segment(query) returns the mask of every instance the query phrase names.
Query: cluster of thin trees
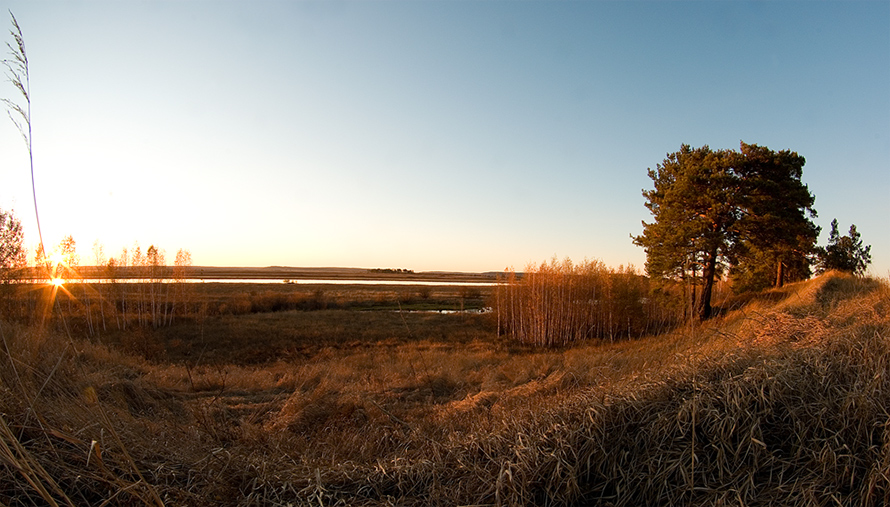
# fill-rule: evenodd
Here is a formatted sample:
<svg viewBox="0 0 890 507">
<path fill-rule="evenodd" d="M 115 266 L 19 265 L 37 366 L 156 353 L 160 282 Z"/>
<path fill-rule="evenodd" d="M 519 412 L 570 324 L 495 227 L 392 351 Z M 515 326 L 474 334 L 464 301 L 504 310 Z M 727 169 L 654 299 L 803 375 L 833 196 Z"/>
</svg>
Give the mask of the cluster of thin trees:
<svg viewBox="0 0 890 507">
<path fill-rule="evenodd" d="M 615 268 L 606 267 L 601 261 L 585 261 L 577 265 L 568 259 L 561 262 L 555 259 L 537 266 L 531 265 L 520 275 L 511 269 L 506 271 L 497 285 L 492 301 L 499 332 L 510 333 L 515 340 L 525 344 L 544 347 L 559 347 L 589 339 L 614 340 L 659 332 L 676 324 L 678 317 L 677 308 L 670 303 L 678 300 L 663 293 L 650 291 L 648 279 L 631 266 Z"/>
<path fill-rule="evenodd" d="M 193 296 L 185 278 L 186 270 L 191 264 L 191 254 L 186 250 L 180 249 L 177 253 L 173 266 L 167 266 L 164 251 L 152 244 L 143 253 L 137 244 L 130 250 L 124 249 L 118 258 L 110 258 L 104 264 L 104 283 L 94 284 L 97 291 L 106 293 L 102 299 L 106 305 L 110 304 L 114 310 L 114 324 L 120 329 L 126 329 L 128 325 L 150 326 L 154 328 L 169 326 L 177 315 L 185 315 L 189 313 L 189 306 Z"/>
<path fill-rule="evenodd" d="M 63 285 L 55 290 L 54 299 L 68 317 L 72 317 L 91 336 L 111 329 L 124 330 L 136 326 L 157 328 L 171 325 L 176 317 L 191 313 L 194 294 L 186 276 L 192 259 L 189 250 L 179 249 L 172 266 L 168 266 L 164 250 L 152 244 L 144 252 L 137 242 L 131 249 L 124 248 L 117 257 L 106 258 L 102 246 L 98 242 L 93 246 L 94 266 L 81 267 L 74 240 L 69 236 L 64 239 L 54 253 L 48 259 L 43 257 L 44 248 L 38 247 L 34 267 L 48 283 L 57 280 Z"/>
</svg>

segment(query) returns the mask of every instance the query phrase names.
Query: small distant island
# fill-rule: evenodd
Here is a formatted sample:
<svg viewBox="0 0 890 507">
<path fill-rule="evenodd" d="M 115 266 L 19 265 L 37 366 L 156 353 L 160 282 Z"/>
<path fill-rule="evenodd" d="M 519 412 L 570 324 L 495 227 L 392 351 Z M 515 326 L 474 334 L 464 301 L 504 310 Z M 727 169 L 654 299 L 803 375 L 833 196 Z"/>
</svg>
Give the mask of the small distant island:
<svg viewBox="0 0 890 507">
<path fill-rule="evenodd" d="M 414 271 L 409 269 L 397 268 L 373 268 L 368 270 L 369 272 L 376 273 L 396 274 L 409 273 L 414 273 Z"/>
</svg>

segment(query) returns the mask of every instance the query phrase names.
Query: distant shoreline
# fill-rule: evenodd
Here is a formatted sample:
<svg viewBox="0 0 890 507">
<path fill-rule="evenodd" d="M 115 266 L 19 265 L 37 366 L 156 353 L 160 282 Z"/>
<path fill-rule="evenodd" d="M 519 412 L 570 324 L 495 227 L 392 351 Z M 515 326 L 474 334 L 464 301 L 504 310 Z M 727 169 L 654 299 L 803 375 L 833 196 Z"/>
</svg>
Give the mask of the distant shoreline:
<svg viewBox="0 0 890 507">
<path fill-rule="evenodd" d="M 192 280 L 210 279 L 225 280 L 255 280 L 260 279 L 289 281 L 312 280 L 372 280 L 377 281 L 460 282 L 470 283 L 474 282 L 489 283 L 497 280 L 499 272 L 484 272 L 480 273 L 468 272 L 430 271 L 413 272 L 406 270 L 398 270 L 366 268 L 312 267 L 284 267 L 280 266 L 260 267 L 189 266 L 184 269 L 181 278 Z M 80 266 L 75 268 L 79 278 L 86 280 L 111 278 L 105 266 Z M 113 279 L 143 279 L 149 276 L 146 272 L 147 267 L 116 267 Z M 44 276 L 34 267 L 27 269 L 25 278 L 39 279 Z M 162 273 L 156 274 L 161 278 L 172 278 L 175 266 L 165 266 Z"/>
</svg>

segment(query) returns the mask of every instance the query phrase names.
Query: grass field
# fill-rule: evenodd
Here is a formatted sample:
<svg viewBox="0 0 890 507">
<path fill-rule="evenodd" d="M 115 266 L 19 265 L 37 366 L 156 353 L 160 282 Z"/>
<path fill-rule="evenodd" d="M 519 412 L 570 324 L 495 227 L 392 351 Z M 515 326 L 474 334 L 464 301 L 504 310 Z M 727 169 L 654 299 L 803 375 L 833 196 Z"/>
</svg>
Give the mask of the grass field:
<svg viewBox="0 0 890 507">
<path fill-rule="evenodd" d="M 884 505 L 890 502 L 890 293 L 886 282 L 832 274 L 751 298 L 744 307 L 702 325 L 691 325 L 660 336 L 614 342 L 589 342 L 569 348 L 543 350 L 522 346 L 498 334 L 489 314 L 410 312 L 386 307 L 400 288 L 383 297 L 343 289 L 343 299 L 377 301 L 377 312 L 359 306 L 305 311 L 222 313 L 161 328 L 107 334 L 88 340 L 3 322 L 0 379 L 0 502 L 4 505 L 806 505 Z M 448 299 L 434 291 L 417 301 Z"/>
</svg>

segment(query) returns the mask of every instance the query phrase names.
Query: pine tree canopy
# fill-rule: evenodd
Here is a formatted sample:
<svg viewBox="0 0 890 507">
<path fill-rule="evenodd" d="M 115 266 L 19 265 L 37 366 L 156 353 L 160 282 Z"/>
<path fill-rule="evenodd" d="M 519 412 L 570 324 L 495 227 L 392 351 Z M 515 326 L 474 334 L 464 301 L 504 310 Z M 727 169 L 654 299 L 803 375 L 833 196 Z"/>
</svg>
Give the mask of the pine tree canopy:
<svg viewBox="0 0 890 507">
<path fill-rule="evenodd" d="M 870 245 L 864 246 L 860 235 L 857 230 L 855 225 L 851 225 L 847 236 L 839 236 L 837 218 L 831 222 L 831 229 L 827 246 L 818 250 L 818 272 L 823 272 L 831 270 L 838 270 L 860 275 L 864 274 L 868 266 L 871 262 Z"/>
<path fill-rule="evenodd" d="M 700 319 L 707 319 L 712 311 L 710 300 L 714 282 L 728 266 L 738 284 L 747 288 L 781 285 L 787 280 L 809 277 L 810 261 L 820 229 L 809 219 L 815 217 L 814 198 L 801 180 L 804 158 L 791 150 L 776 152 L 764 147 L 742 142 L 739 150 L 711 150 L 707 145 L 697 149 L 685 144 L 648 173 L 654 184 L 653 190 L 644 190 L 645 204 L 654 217 L 651 223 L 643 222 L 643 234 L 632 239 L 647 252 L 646 270 L 651 278 L 684 282 L 691 288 L 690 303 Z M 696 286 L 701 286 L 701 293 L 696 297 Z"/>
</svg>

